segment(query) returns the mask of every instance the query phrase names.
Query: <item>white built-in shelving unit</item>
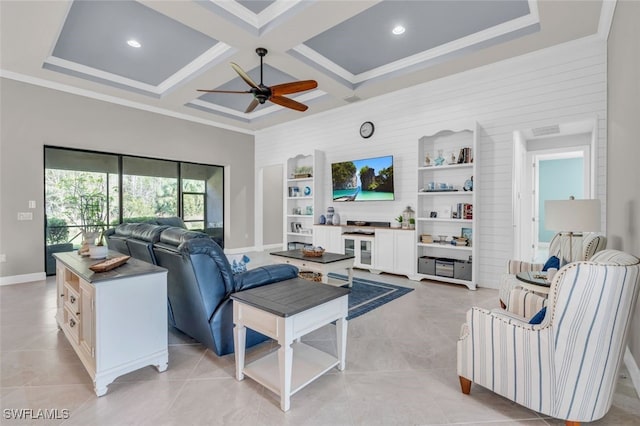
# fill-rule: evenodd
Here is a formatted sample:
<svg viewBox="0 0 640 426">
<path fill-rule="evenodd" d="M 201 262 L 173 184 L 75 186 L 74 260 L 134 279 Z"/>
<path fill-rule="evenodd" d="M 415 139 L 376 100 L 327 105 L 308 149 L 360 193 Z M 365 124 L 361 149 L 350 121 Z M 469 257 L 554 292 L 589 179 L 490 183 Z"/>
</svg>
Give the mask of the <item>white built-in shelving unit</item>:
<svg viewBox="0 0 640 426">
<path fill-rule="evenodd" d="M 283 246 L 284 250 L 295 247 L 299 249 L 301 245 L 311 245 L 313 241 L 313 225 L 317 222 L 314 218 L 319 216 L 324 209 L 322 193 L 322 174 L 324 163 L 324 156 L 321 151 L 316 150 L 287 159 L 284 169 L 286 174 L 284 180 L 285 184 L 284 191 L 284 228 Z"/>
<path fill-rule="evenodd" d="M 446 129 L 419 139 L 417 174 L 418 178 L 416 219 L 418 278 L 447 282 L 464 285 L 471 289 L 476 289 L 477 271 L 476 253 L 477 247 L 477 233 L 476 220 L 478 213 L 475 188 L 478 184 L 474 178 L 472 190 L 467 183 L 476 175 L 477 130 L 475 125 Z M 454 261 L 456 276 L 463 269 L 471 269 L 471 276 L 464 279 L 448 276 L 440 271 L 428 271 L 420 266 L 421 258 L 423 263 L 428 259 L 434 264 L 436 259 L 443 261 Z M 462 236 L 464 227 L 466 234 L 471 235 L 470 246 L 453 245 L 450 241 L 456 236 Z M 421 235 L 430 235 L 434 242 L 422 242 Z M 438 242 L 440 236 L 445 236 L 447 242 L 443 244 Z M 445 162 L 438 161 L 440 154 Z"/>
</svg>

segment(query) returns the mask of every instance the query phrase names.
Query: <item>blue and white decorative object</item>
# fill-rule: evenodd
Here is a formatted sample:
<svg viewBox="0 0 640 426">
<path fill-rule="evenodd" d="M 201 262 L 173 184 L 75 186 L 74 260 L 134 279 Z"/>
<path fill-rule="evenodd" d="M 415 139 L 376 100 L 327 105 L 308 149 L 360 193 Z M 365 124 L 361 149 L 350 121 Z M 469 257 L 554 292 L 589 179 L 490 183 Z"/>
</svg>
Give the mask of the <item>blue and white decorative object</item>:
<svg viewBox="0 0 640 426">
<path fill-rule="evenodd" d="M 235 274 L 248 271 L 246 264 L 250 262 L 250 258 L 245 255 L 234 255 L 232 256 L 227 256 L 229 262 L 233 273 Z"/>
<path fill-rule="evenodd" d="M 325 216 L 321 214 L 319 218 L 319 224 L 323 225 L 326 224 L 327 221 Z"/>
<path fill-rule="evenodd" d="M 304 191 L 304 195 L 306 196 L 310 196 L 311 194 L 311 188 L 309 186 L 305 186 Z"/>
<path fill-rule="evenodd" d="M 333 224 L 333 216 L 335 212 L 334 207 L 329 207 L 327 208 L 326 223 L 329 224 Z"/>
</svg>

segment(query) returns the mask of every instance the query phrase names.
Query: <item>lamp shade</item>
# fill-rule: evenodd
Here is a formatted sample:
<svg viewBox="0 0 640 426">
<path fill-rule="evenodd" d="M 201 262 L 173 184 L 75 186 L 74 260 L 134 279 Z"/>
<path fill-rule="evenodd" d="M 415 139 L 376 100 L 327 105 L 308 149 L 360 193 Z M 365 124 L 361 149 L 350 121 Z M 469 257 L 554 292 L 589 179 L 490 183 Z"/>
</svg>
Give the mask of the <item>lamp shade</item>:
<svg viewBox="0 0 640 426">
<path fill-rule="evenodd" d="M 564 232 L 596 232 L 601 230 L 601 202 L 597 199 L 585 199 L 583 200 L 549 200 L 545 201 L 545 227 L 549 230 Z"/>
</svg>

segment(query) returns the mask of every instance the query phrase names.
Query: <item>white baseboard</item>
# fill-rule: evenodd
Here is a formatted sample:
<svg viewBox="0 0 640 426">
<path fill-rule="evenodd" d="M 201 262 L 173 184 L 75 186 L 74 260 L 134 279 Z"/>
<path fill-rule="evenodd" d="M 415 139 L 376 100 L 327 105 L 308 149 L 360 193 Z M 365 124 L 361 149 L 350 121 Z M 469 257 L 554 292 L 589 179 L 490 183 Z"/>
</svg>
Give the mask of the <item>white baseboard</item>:
<svg viewBox="0 0 640 426">
<path fill-rule="evenodd" d="M 245 254 L 249 252 L 256 251 L 256 247 L 245 247 L 243 248 L 236 248 L 230 249 L 224 248 L 224 253 L 228 255 L 239 254 Z"/>
<path fill-rule="evenodd" d="M 251 252 L 260 251 L 267 251 L 276 249 L 281 250 L 283 246 L 282 243 L 275 243 L 277 244 L 272 244 L 259 246 L 247 247 L 242 248 L 224 249 L 224 253 L 228 255 L 241 254 L 246 254 Z"/>
<path fill-rule="evenodd" d="M 635 389 L 638 396 L 640 399 L 640 369 L 630 350 L 627 345 L 624 356 L 624 361 Z"/>
<path fill-rule="evenodd" d="M 45 280 L 46 276 L 45 272 L 40 272 L 36 273 L 18 275 L 12 276 L 0 277 L 0 286 L 17 284 Z"/>
</svg>

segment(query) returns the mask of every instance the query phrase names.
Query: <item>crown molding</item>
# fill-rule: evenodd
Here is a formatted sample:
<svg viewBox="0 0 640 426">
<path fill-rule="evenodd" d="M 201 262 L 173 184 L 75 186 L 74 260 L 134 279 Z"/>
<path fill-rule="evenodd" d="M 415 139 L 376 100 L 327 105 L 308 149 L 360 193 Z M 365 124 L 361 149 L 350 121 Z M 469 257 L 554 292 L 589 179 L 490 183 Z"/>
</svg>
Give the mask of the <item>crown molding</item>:
<svg viewBox="0 0 640 426">
<path fill-rule="evenodd" d="M 22 82 L 59 91 L 115 104 L 158 114 L 196 123 L 219 128 L 249 135 L 255 136 L 255 131 L 238 127 L 224 123 L 218 122 L 165 109 L 148 105 L 114 96 L 104 94 L 63 84 L 2 69 L 0 69 L 0 77 Z"/>
</svg>

